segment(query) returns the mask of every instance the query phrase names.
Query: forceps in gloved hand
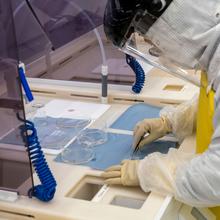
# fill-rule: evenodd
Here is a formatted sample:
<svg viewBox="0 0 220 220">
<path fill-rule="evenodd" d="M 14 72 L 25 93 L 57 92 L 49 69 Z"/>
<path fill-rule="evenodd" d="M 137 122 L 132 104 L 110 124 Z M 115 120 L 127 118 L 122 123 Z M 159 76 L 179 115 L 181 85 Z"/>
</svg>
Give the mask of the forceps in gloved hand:
<svg viewBox="0 0 220 220">
<path fill-rule="evenodd" d="M 143 135 L 138 142 L 136 146 L 133 151 L 132 156 L 136 154 L 139 149 L 139 145 L 143 139 L 144 139 L 145 135 Z"/>
</svg>

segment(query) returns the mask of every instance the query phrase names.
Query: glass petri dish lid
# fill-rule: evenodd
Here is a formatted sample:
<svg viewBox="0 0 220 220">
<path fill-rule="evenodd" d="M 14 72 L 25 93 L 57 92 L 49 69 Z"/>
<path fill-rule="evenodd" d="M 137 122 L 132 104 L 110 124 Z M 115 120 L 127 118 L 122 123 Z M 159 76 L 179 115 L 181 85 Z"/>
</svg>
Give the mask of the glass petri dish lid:
<svg viewBox="0 0 220 220">
<path fill-rule="evenodd" d="M 63 128 L 74 128 L 76 130 L 81 130 L 86 127 L 91 123 L 91 119 L 90 118 L 86 118 L 82 116 L 82 117 L 69 118 L 65 117 L 57 119 L 56 124 L 58 127 Z"/>
<path fill-rule="evenodd" d="M 77 137 L 77 140 L 79 144 L 89 147 L 92 147 L 97 146 L 103 144 L 107 141 L 107 134 L 105 130 L 97 129 L 91 129 L 87 128 L 87 129 L 82 130 Z"/>
<path fill-rule="evenodd" d="M 55 130 L 51 133 L 52 134 L 46 135 L 46 136 L 42 138 L 41 143 L 44 149 L 45 148 L 54 149 L 58 150 L 63 148 L 65 144 L 69 140 L 67 140 L 68 138 L 65 132 L 61 130 L 57 129 Z"/>
<path fill-rule="evenodd" d="M 95 155 L 92 149 L 88 148 L 85 148 L 81 146 L 72 146 L 63 150 L 61 154 L 61 159 L 62 157 L 63 162 L 68 163 L 75 165 L 78 165 L 87 163 L 95 158 Z"/>
<path fill-rule="evenodd" d="M 48 125 L 48 118 L 46 117 L 36 117 L 32 119 L 29 119 L 34 123 L 35 127 L 39 128 L 40 127 L 44 127 Z"/>
</svg>

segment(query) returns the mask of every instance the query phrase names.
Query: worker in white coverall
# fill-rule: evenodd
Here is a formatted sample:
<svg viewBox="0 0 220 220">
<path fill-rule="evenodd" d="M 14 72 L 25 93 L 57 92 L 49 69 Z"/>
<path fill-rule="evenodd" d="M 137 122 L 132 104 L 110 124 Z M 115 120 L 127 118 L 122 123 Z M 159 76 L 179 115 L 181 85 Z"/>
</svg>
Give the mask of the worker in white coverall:
<svg viewBox="0 0 220 220">
<path fill-rule="evenodd" d="M 131 36 L 135 31 L 146 39 L 146 45 L 149 41 L 158 51 L 159 60 L 164 60 L 169 69 L 168 61 L 184 69 L 201 69 L 201 76 L 200 95 L 198 99 L 194 99 L 188 102 L 172 108 L 162 110 L 160 118 L 150 119 L 146 119 L 138 123 L 134 129 L 134 142 L 133 147 L 137 147 L 141 148 L 145 145 L 169 133 L 172 133 L 181 140 L 188 135 L 192 134 L 196 129 L 197 139 L 196 154 L 185 153 L 176 149 L 170 149 L 167 154 L 153 153 L 141 160 L 130 160 L 124 161 L 119 165 L 111 167 L 102 174 L 107 184 L 121 184 L 127 186 L 139 186 L 146 192 L 150 191 L 174 196 L 177 200 L 192 206 L 203 207 L 211 207 L 218 219 L 220 219 L 220 0 L 214 0 L 132 0 L 131 2 L 127 0 L 109 0 L 106 7 L 104 22 L 105 31 L 108 38 L 117 46 L 121 49 L 125 49 Z"/>
</svg>

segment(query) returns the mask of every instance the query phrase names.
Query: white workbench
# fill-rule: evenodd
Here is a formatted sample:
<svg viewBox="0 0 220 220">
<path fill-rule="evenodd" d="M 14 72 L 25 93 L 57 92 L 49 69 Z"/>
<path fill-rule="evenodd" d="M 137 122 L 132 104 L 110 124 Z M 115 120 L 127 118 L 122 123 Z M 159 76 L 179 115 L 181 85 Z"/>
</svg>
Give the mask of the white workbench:
<svg viewBox="0 0 220 220">
<path fill-rule="evenodd" d="M 76 166 L 60 163 L 53 162 L 54 156 L 47 155 L 47 159 L 50 167 L 57 181 L 57 191 L 54 200 L 49 203 L 44 203 L 35 199 L 31 199 L 24 197 L 20 197 L 15 203 L 0 202 L 1 210 L 12 212 L 11 215 L 12 219 L 24 219 L 25 215 L 29 220 L 29 216 L 34 216 L 34 219 L 68 219 L 81 220 L 116 219 L 133 219 L 135 218 L 139 220 L 150 219 L 156 219 L 156 216 L 163 215 L 165 211 L 168 207 L 176 210 L 176 208 L 179 204 L 168 198 L 152 193 L 146 194 L 137 188 L 117 187 L 110 187 L 102 199 L 98 202 L 87 201 L 71 198 L 71 193 L 77 185 L 83 186 L 82 180 L 84 178 L 86 182 L 93 183 L 102 184 L 102 180 L 98 178 L 90 178 L 88 176 L 93 176 L 98 177 L 101 172 L 93 170 L 89 168 L 81 166 Z M 117 196 L 144 201 L 143 206 L 139 209 L 126 208 L 109 204 Z M 119 110 L 126 109 L 126 106 L 122 106 L 117 104 L 113 104 L 106 114 L 102 116 L 102 120 L 108 117 L 112 112 L 116 112 L 118 108 Z M 23 215 L 15 217 L 13 213 L 20 213 Z M 190 146 L 194 142 L 190 139 Z M 0 212 L 0 216 L 5 213 Z M 35 175 L 36 183 L 38 181 Z M 86 175 L 88 178 L 85 179 Z"/>
<path fill-rule="evenodd" d="M 47 159 L 50 167 L 58 183 L 56 195 L 52 201 L 48 203 L 44 203 L 34 199 L 30 199 L 26 197 L 20 197 L 15 203 L 0 202 L 0 219 L 6 219 L 25 220 L 29 219 L 46 220 L 55 219 L 90 220 L 113 220 L 122 219 L 131 220 L 138 219 L 136 220 L 170 219 L 168 220 L 176 219 L 181 204 L 171 198 L 162 196 L 154 193 L 147 194 L 140 190 L 140 188 L 112 186 L 96 202 L 73 198 L 77 194 L 83 196 L 87 189 L 89 194 L 99 186 L 103 184 L 102 179 L 99 178 L 101 172 L 85 167 L 53 162 L 54 156 L 47 155 Z M 110 88 L 109 96 L 111 107 L 103 116 L 96 121 L 96 123 L 111 118 L 112 114 L 116 118 L 132 104 L 136 101 L 152 103 L 159 105 L 178 103 L 192 98 L 195 93 L 198 93 L 198 89 L 178 79 L 166 77 L 162 78 L 158 75 L 148 79 L 149 85 L 153 85 L 146 88 L 141 96 L 128 93 L 127 88 L 118 90 L 118 88 Z M 32 88 L 40 101 L 45 102 L 55 98 L 63 98 L 75 100 L 98 102 L 100 90 L 93 86 L 87 88 L 85 94 L 85 89 L 80 86 L 73 87 L 72 85 L 63 83 L 57 83 L 46 81 L 39 84 L 39 80 L 33 80 L 31 83 Z M 110 204 L 113 200 L 118 204 L 122 198 L 129 198 L 131 206 L 136 201 L 143 203 L 142 207 L 138 209 L 122 207 Z M 181 150 L 191 150 L 195 145 L 195 139 L 191 137 L 185 140 L 180 147 Z M 172 85 L 181 85 L 182 90 L 178 92 L 164 89 L 167 82 Z M 35 175 L 34 177 L 35 181 L 38 181 Z M 80 187 L 84 187 L 80 192 Z M 78 93 L 78 96 L 73 95 Z M 117 196 L 120 199 L 117 201 Z"/>
</svg>

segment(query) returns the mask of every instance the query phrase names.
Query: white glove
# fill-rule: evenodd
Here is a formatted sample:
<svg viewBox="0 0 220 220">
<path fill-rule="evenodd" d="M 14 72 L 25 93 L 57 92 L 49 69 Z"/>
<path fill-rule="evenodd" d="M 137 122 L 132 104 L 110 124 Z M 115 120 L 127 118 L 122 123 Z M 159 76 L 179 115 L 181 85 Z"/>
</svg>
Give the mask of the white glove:
<svg viewBox="0 0 220 220">
<path fill-rule="evenodd" d="M 152 142 L 162 137 L 168 133 L 170 133 L 172 130 L 171 124 L 167 118 L 165 117 L 160 117 L 162 118 L 146 119 L 138 123 L 134 129 L 134 131 L 133 136 L 134 134 L 133 148 L 134 148 L 138 145 L 138 148 L 142 148 L 143 146 Z M 144 139 L 139 143 L 140 139 L 141 140 L 142 137 Z M 147 135 L 146 136 L 146 137 L 143 136 Z"/>
<path fill-rule="evenodd" d="M 105 182 L 106 184 L 115 185 L 134 186 L 139 186 L 139 180 L 137 175 L 137 171 L 139 162 L 138 160 L 124 160 L 120 165 L 112 166 L 102 173 L 101 177 L 105 178 Z"/>
</svg>

